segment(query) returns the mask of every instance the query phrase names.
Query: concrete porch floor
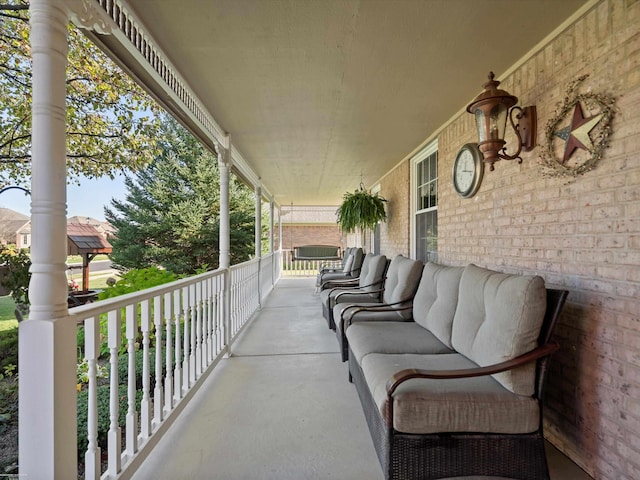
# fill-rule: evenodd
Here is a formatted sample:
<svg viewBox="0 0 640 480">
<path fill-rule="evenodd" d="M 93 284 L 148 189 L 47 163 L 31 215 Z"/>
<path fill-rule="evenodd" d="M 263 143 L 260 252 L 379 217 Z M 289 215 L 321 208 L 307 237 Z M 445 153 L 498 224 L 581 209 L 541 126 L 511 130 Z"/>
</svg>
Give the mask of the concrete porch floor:
<svg viewBox="0 0 640 480">
<path fill-rule="evenodd" d="M 314 293 L 314 278 L 282 279 L 264 304 L 262 309 L 246 328 L 232 348 L 232 356 L 221 361 L 165 436 L 132 478 L 136 480 L 149 479 L 291 480 L 322 479 L 353 480 L 382 480 L 382 474 L 355 389 L 347 380 L 347 365 L 340 362 L 337 342 L 322 316 L 319 296 Z M 589 476 L 549 444 L 548 453 L 552 480 L 590 480 Z"/>
</svg>

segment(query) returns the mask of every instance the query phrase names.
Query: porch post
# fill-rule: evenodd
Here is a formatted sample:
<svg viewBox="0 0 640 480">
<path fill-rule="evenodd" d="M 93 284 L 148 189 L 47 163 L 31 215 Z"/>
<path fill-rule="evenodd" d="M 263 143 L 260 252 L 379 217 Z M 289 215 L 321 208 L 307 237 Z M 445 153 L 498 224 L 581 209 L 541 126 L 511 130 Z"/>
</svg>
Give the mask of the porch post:
<svg viewBox="0 0 640 480">
<path fill-rule="evenodd" d="M 231 273 L 229 269 L 230 265 L 230 224 L 229 201 L 229 173 L 231 160 L 230 149 L 216 142 L 215 146 L 218 157 L 218 163 L 220 179 L 220 210 L 219 233 L 219 268 L 225 270 L 224 275 L 224 284 L 222 314 L 222 321 L 224 326 L 223 337 L 223 342 L 224 348 L 228 348 L 231 337 L 231 314 L 230 310 L 231 300 Z M 227 355 L 231 354 L 229 348 Z"/>
<path fill-rule="evenodd" d="M 271 286 L 273 287 L 275 284 L 275 273 L 276 263 L 277 262 L 273 261 L 274 255 L 274 237 L 273 239 L 274 231 L 274 219 L 275 207 L 273 199 L 269 202 L 269 216 L 270 220 L 269 227 L 269 251 L 272 257 L 271 278 Z"/>
<path fill-rule="evenodd" d="M 258 301 L 258 308 L 261 308 L 262 294 L 262 258 L 261 245 L 262 215 L 262 190 L 259 185 L 255 187 L 255 256 L 258 261 L 258 279 L 257 283 Z"/>
<path fill-rule="evenodd" d="M 65 91 L 67 55 L 67 28 L 69 19 L 63 0 L 30 0 L 30 11 L 32 62 L 32 149 L 31 210 L 32 232 L 31 258 L 32 262 L 29 290 L 30 310 L 29 318 L 19 325 L 19 471 L 21 477 L 43 479 L 73 478 L 77 477 L 76 434 L 76 326 L 70 321 L 67 310 L 66 253 L 66 182 Z"/>
<path fill-rule="evenodd" d="M 262 191 L 260 185 L 255 188 L 255 258 L 261 258 L 262 254 L 261 249 L 261 240 L 262 218 Z"/>
<path fill-rule="evenodd" d="M 269 204 L 270 212 L 269 237 L 269 249 L 270 253 L 274 253 L 274 237 L 273 239 L 274 231 L 274 225 L 275 205 L 273 199 Z"/>
<path fill-rule="evenodd" d="M 227 269 L 230 265 L 230 226 L 229 203 L 229 181 L 230 159 L 229 150 L 220 144 L 216 144 L 216 151 L 218 155 L 218 161 L 220 180 L 220 210 L 219 243 L 219 267 Z"/>
</svg>

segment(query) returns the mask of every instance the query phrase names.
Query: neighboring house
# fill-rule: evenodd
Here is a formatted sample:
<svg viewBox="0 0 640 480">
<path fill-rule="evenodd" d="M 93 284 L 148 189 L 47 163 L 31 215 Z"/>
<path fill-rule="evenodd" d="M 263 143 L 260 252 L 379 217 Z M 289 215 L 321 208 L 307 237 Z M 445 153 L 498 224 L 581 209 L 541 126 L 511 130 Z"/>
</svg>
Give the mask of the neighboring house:
<svg viewBox="0 0 640 480">
<path fill-rule="evenodd" d="M 108 238 L 114 235 L 115 231 L 111 224 L 105 221 L 101 221 L 96 219 L 92 217 L 79 216 L 68 217 L 67 222 L 70 226 L 71 224 L 78 225 L 89 225 L 95 228 L 104 238 Z"/>
<path fill-rule="evenodd" d="M 32 243 L 31 234 L 31 222 L 29 216 L 12 210 L 7 208 L 0 208 L 0 245 L 14 244 L 19 248 L 30 248 Z M 68 225 L 87 225 L 92 227 L 100 234 L 102 238 L 107 239 L 114 234 L 114 228 L 107 222 L 98 220 L 92 217 L 78 216 L 68 217 Z"/>
<path fill-rule="evenodd" d="M 31 244 L 30 223 L 30 217 L 23 214 L 7 208 L 0 208 L 0 245 L 16 244 L 20 248 L 29 248 Z"/>
</svg>

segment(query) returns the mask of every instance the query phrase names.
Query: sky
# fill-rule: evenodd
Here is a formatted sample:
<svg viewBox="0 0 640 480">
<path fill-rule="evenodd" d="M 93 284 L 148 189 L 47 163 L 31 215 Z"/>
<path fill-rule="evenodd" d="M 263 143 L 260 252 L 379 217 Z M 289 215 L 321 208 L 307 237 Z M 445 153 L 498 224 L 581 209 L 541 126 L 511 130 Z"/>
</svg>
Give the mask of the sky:
<svg viewBox="0 0 640 480">
<path fill-rule="evenodd" d="M 73 184 L 67 186 L 67 217 L 78 216 L 89 216 L 101 221 L 105 221 L 104 212 L 104 206 L 110 206 L 112 199 L 124 200 L 127 192 L 123 176 L 119 176 L 112 180 L 107 177 L 99 179 L 83 179 L 80 186 Z M 17 189 L 11 189 L 0 194 L 0 207 L 8 208 L 26 215 L 30 215 L 30 196 Z"/>
</svg>

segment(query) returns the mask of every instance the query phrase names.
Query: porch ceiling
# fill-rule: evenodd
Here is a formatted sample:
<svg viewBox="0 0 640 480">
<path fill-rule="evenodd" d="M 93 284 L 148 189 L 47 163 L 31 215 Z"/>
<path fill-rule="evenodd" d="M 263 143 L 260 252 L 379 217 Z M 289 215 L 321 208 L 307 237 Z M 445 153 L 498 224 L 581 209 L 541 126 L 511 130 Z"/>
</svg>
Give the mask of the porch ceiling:
<svg viewBox="0 0 640 480">
<path fill-rule="evenodd" d="M 223 129 L 231 134 L 232 141 L 279 204 L 338 204 L 344 191 L 356 189 L 363 175 L 363 183 L 369 187 L 428 138 L 437 129 L 477 95 L 490 69 L 499 77 L 583 4 L 584 0 L 240 0 L 136 0 L 127 3 Z"/>
</svg>

